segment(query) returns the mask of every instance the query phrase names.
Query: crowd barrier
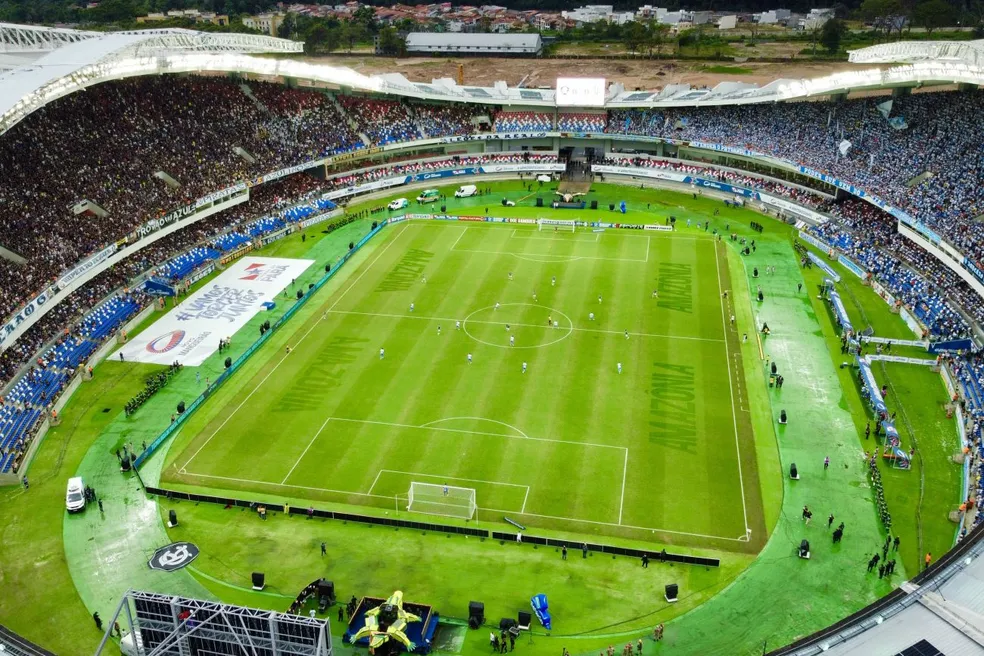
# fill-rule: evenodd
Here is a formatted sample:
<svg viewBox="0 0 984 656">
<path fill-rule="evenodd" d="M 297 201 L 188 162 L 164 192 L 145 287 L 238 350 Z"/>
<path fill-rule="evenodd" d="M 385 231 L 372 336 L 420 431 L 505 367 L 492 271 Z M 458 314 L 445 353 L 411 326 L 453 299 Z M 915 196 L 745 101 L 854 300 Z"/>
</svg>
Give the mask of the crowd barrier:
<svg viewBox="0 0 984 656">
<path fill-rule="evenodd" d="M 464 527 L 351 513 L 290 506 L 287 511 L 291 515 L 409 529 L 507 541 L 515 541 L 515 533 L 494 532 L 484 529 Z M 560 548 L 566 546 L 574 551 L 586 547 L 589 551 L 627 557 L 640 558 L 645 555 L 656 561 L 711 567 L 720 567 L 719 559 L 676 554 L 663 551 L 650 551 L 592 543 L 536 537 L 523 534 L 522 543 Z M 269 511 L 284 512 L 284 504 L 184 492 L 155 487 L 146 487 L 145 491 L 149 494 L 173 500 L 180 500 L 245 508 L 254 508 L 262 505 Z"/>
</svg>

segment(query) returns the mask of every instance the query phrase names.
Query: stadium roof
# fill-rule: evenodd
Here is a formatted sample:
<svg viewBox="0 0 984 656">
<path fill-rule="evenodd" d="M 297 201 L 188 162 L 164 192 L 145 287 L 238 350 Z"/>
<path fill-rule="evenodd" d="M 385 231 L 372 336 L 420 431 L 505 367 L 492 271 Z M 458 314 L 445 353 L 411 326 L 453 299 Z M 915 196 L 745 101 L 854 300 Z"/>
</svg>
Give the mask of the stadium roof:
<svg viewBox="0 0 984 656">
<path fill-rule="evenodd" d="M 369 76 L 345 67 L 308 63 L 295 59 L 250 56 L 263 53 L 301 53 L 303 43 L 263 36 L 207 33 L 181 29 L 168 29 L 107 33 L 14 25 L 0 23 L 0 72 L 0 90 L 0 134 L 49 101 L 92 85 L 126 77 L 170 73 L 231 73 L 305 80 L 319 84 L 435 101 L 556 108 L 555 89 L 510 87 L 503 81 L 489 87 L 463 86 L 448 78 L 414 83 L 399 73 Z M 849 53 L 853 63 L 899 65 L 841 72 L 813 79 L 778 79 L 763 86 L 739 82 L 723 82 L 711 88 L 694 88 L 684 84 L 672 84 L 654 91 L 627 90 L 619 83 L 610 84 L 605 95 L 605 108 L 695 107 L 805 100 L 865 90 L 957 84 L 984 85 L 984 41 L 968 42 L 902 42 L 870 47 Z M 538 41 L 540 35 L 413 34 L 429 43 L 499 44 Z"/>
<path fill-rule="evenodd" d="M 182 29 L 162 29 L 105 33 L 0 23 L 0 70 L 7 69 L 0 74 L 0 134 L 32 111 L 58 97 L 96 83 L 129 75 L 134 62 L 180 53 L 297 53 L 302 51 L 303 43 L 263 36 L 208 33 Z M 148 72 L 136 67 L 137 74 Z"/>
<path fill-rule="evenodd" d="M 414 32 L 407 35 L 406 44 L 408 51 L 422 50 L 427 51 L 470 51 L 504 53 L 538 53 L 542 48 L 542 40 L 540 34 L 506 34 Z"/>
</svg>

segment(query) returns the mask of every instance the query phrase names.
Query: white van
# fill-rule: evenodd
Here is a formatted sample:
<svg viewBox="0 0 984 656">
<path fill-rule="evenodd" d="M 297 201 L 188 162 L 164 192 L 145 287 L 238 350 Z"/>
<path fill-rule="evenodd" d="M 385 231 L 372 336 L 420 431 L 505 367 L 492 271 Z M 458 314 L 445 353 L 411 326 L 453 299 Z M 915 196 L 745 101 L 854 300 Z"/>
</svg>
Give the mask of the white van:
<svg viewBox="0 0 984 656">
<path fill-rule="evenodd" d="M 388 208 L 390 210 L 398 210 L 406 208 L 409 206 L 409 201 L 405 198 L 401 198 L 392 201 L 389 203 Z"/>
<path fill-rule="evenodd" d="M 79 477 L 74 477 L 69 479 L 66 494 L 66 507 L 69 512 L 75 512 L 84 510 L 86 503 L 85 499 L 83 478 Z"/>
<path fill-rule="evenodd" d="M 454 194 L 456 198 L 462 198 L 474 196 L 477 192 L 477 185 L 463 185 Z"/>
</svg>

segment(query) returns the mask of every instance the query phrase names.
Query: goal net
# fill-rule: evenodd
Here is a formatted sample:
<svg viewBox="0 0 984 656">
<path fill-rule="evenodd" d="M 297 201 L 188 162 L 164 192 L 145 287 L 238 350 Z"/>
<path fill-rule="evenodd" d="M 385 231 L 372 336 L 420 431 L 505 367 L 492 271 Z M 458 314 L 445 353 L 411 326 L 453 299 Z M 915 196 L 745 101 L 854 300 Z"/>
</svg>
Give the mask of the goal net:
<svg viewBox="0 0 984 656">
<path fill-rule="evenodd" d="M 576 227 L 576 221 L 572 220 L 542 219 L 543 218 L 537 220 L 539 231 L 550 230 L 566 231 L 574 232 Z"/>
<path fill-rule="evenodd" d="M 475 489 L 417 482 L 411 482 L 408 494 L 407 511 L 469 519 L 473 517 L 477 509 Z"/>
</svg>

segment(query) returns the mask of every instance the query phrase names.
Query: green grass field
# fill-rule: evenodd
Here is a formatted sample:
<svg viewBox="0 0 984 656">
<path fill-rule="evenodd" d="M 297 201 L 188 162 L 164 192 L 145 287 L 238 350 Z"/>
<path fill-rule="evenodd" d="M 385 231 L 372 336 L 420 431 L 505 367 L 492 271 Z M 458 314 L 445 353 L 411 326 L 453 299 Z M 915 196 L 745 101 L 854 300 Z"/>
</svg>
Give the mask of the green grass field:
<svg viewBox="0 0 984 656">
<path fill-rule="evenodd" d="M 750 515 L 762 523 L 758 490 L 745 492 L 745 475 L 755 481 L 753 439 L 743 403 L 741 370 L 730 366 L 736 334 L 722 305 L 722 290 L 729 288 L 725 254 L 709 235 L 539 230 L 534 227 L 428 223 L 397 224 L 383 231 L 384 242 L 339 294 L 325 300 L 320 313 L 295 333 L 291 353 L 281 352 L 231 399 L 173 460 L 163 480 L 240 490 L 281 491 L 300 498 L 369 505 L 403 513 L 411 481 L 475 488 L 480 519 L 499 520 L 504 513 L 534 527 L 576 531 L 588 527 L 623 537 L 671 536 L 744 542 Z"/>
</svg>

